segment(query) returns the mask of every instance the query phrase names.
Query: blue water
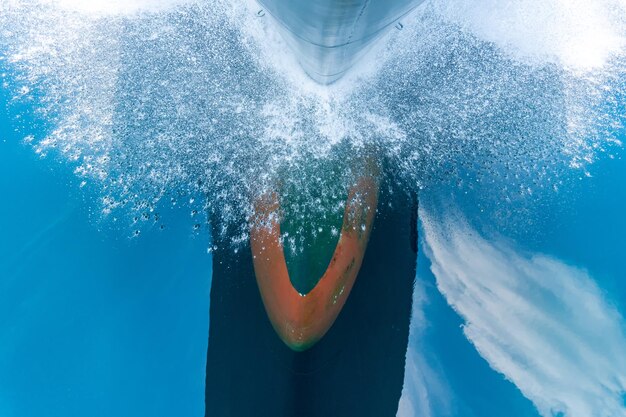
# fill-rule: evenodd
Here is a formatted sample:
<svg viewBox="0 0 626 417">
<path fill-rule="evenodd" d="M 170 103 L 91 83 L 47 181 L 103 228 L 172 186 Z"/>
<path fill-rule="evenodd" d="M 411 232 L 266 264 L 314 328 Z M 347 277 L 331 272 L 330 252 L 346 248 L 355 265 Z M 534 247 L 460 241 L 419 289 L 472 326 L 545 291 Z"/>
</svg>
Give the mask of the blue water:
<svg viewBox="0 0 626 417">
<path fill-rule="evenodd" d="M 207 345 L 211 258 L 207 253 L 208 236 L 194 236 L 189 225 L 187 212 L 175 211 L 167 228 L 146 230 L 139 239 L 130 239 L 131 227 L 120 233 L 90 217 L 89 190 L 79 189 L 80 182 L 66 165 L 50 160 L 40 160 L 28 146 L 24 146 L 14 132 L 15 116 L 4 111 L 7 98 L 2 91 L 0 120 L 0 193 L 3 197 L 0 212 L 0 394 L 0 415 L 4 417 L 48 416 L 203 416 L 204 379 Z"/>
<path fill-rule="evenodd" d="M 139 220 L 140 228 L 133 224 L 131 215 L 123 212 L 103 217 L 100 210 L 101 189 L 72 173 L 76 166 L 53 153 L 41 159 L 30 145 L 23 144 L 24 130 L 40 139 L 50 132 L 32 113 L 29 104 L 9 105 L 11 89 L 0 89 L 0 302 L 0 417 L 81 416 L 203 416 L 211 266 L 207 227 L 195 232 L 187 204 L 158 206 L 164 223 Z M 620 146 L 602 154 L 587 168 L 591 177 L 573 169 L 559 192 L 538 194 L 519 206 L 495 202 L 488 185 L 454 196 L 457 217 L 462 217 L 468 228 L 446 219 L 435 219 L 430 205 L 423 207 L 417 281 L 422 298 L 423 328 L 418 334 L 419 348 L 412 347 L 427 365 L 419 369 L 426 377 L 426 396 L 412 400 L 428 404 L 429 415 L 472 417 L 526 416 L 625 417 L 626 405 L 613 414 L 596 409 L 584 414 L 605 398 L 626 395 L 614 381 L 626 377 L 624 340 L 626 305 L 626 215 L 626 159 Z M 473 294 L 480 307 L 469 303 L 460 287 L 473 285 L 472 274 L 481 274 L 488 291 Z M 464 250 L 457 250 L 449 241 L 441 243 L 437 220 L 451 223 Z M 424 202 L 450 197 L 450 190 L 443 186 L 424 191 Z M 129 70 L 128 89 L 140 77 Z M 517 289 L 523 300 L 504 299 Z M 597 311 L 598 322 L 584 317 Z M 581 382 L 570 391 L 566 381 Z M 491 331 L 494 340 L 480 339 Z M 511 355 L 502 363 L 500 355 Z M 506 216 L 498 211 L 507 206 Z"/>
<path fill-rule="evenodd" d="M 534 238 L 516 242 L 525 249 L 550 254 L 572 265 L 588 270 L 611 301 L 622 313 L 626 311 L 626 272 L 624 252 L 626 248 L 626 219 L 623 209 L 626 205 L 626 160 L 604 158 L 593 167 L 594 177 L 582 179 L 566 193 L 573 195 L 573 199 L 567 198 L 567 207 L 554 207 L 555 213 L 542 213 L 552 220 L 530 231 Z M 465 338 L 461 328 L 463 321 L 450 308 L 441 294 L 436 288 L 435 278 L 430 270 L 430 260 L 421 251 L 418 261 L 418 279 L 425 281 L 428 303 L 425 309 L 425 315 L 431 322 L 425 336 L 428 353 L 427 357 L 440 366 L 454 394 L 451 399 L 451 415 L 479 417 L 484 416 L 539 416 L 531 401 L 527 400 L 514 385 L 492 370 Z M 466 207 L 466 212 L 472 212 L 475 207 Z M 601 345 L 604 340 L 598 339 L 593 342 Z M 479 216 L 475 215 L 475 221 L 480 222 Z M 447 407 L 438 407 L 443 411 Z M 448 415 L 441 410 L 441 415 Z"/>
<path fill-rule="evenodd" d="M 4 112 L 0 121 L 0 195 L 5 196 L 0 209 L 0 375 L 0 416 L 199 416 L 203 415 L 204 371 L 207 340 L 211 258 L 206 252 L 209 237 L 192 233 L 186 210 L 173 208 L 167 229 L 149 228 L 138 238 L 130 238 L 132 228 L 112 229 L 110 224 L 90 214 L 93 204 L 89 189 L 79 189 L 80 181 L 64 163 L 38 157 L 14 130 L 16 114 Z M 626 219 L 622 213 L 626 202 L 626 160 L 603 158 L 593 166 L 593 178 L 582 178 L 568 192 L 575 196 L 567 199 L 568 207 L 558 209 L 558 219 L 533 231 L 534 239 L 516 243 L 529 250 L 547 253 L 589 271 L 612 302 L 626 312 L 626 286 L 623 251 L 626 247 Z M 421 251 L 418 263 L 418 280 L 424 282 L 428 301 L 424 311 L 430 323 L 425 335 L 426 356 L 437 366 L 454 395 L 440 413 L 461 416 L 538 416 L 533 404 L 510 382 L 491 369 L 462 334 L 461 321 L 435 287 L 435 279 L 430 270 L 430 261 Z"/>
</svg>

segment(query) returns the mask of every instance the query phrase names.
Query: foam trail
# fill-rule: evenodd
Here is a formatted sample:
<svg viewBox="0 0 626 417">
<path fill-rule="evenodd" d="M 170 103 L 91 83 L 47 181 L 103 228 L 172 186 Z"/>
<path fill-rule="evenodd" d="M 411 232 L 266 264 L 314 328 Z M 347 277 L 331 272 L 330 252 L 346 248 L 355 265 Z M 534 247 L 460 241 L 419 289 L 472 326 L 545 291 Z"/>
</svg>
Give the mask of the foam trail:
<svg viewBox="0 0 626 417">
<path fill-rule="evenodd" d="M 623 317 L 610 303 L 588 273 L 546 255 L 523 253 L 507 240 L 499 238 L 487 240 L 458 216 L 435 218 L 424 209 L 422 215 L 427 250 L 438 287 L 449 303 L 465 320 L 464 333 L 490 365 L 512 382 L 534 403 L 541 415 L 548 417 L 560 415 L 571 417 L 612 417 L 626 415 L 626 408 L 623 399 L 626 387 L 626 338 Z"/>
</svg>

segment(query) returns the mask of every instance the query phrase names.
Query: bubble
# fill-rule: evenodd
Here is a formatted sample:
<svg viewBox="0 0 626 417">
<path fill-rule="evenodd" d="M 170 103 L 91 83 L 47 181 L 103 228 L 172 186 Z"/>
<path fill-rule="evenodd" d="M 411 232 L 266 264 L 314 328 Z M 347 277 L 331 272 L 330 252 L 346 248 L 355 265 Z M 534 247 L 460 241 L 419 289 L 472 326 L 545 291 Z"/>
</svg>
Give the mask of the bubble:
<svg viewBox="0 0 626 417">
<path fill-rule="evenodd" d="M 619 149 L 625 114 L 619 109 L 625 95 L 626 66 L 622 42 L 625 30 L 623 9 L 606 0 L 590 4 L 575 0 L 569 8 L 556 1 L 514 1 L 501 5 L 492 0 L 431 2 L 402 20 L 402 31 L 393 30 L 351 73 L 334 85 L 322 87 L 307 79 L 269 19 L 257 19 L 258 7 L 243 1 L 167 2 L 167 7 L 157 7 L 149 0 L 128 3 L 133 13 L 105 13 L 99 1 L 79 10 L 69 0 L 20 2 L 4 9 L 7 0 L 0 0 L 0 40 L 5 58 L 1 64 L 16 104 L 30 103 L 50 128 L 42 139 L 27 131 L 23 133 L 39 155 L 55 155 L 69 163 L 80 177 L 102 191 L 102 214 L 125 210 L 135 222 L 166 205 L 183 207 L 195 221 L 200 206 L 214 224 L 214 231 L 243 243 L 255 203 L 268 192 L 277 191 L 286 199 L 282 203 L 300 222 L 313 224 L 309 230 L 294 230 L 292 250 L 297 250 L 299 236 L 324 232 L 313 220 L 343 212 L 348 188 L 361 173 L 363 155 L 375 154 L 387 174 L 410 192 L 451 184 L 466 195 L 487 188 L 493 204 L 536 200 L 546 191 L 563 190 L 569 170 L 584 178 L 598 155 Z M 525 25 L 524 15 L 535 17 L 533 25 Z"/>
</svg>

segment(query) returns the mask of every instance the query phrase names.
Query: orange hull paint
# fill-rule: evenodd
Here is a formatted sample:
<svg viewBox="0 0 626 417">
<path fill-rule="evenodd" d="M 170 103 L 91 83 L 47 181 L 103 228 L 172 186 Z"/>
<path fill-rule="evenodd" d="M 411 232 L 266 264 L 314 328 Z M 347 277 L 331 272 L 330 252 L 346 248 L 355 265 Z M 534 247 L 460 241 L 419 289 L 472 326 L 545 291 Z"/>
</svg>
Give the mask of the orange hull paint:
<svg viewBox="0 0 626 417">
<path fill-rule="evenodd" d="M 357 277 L 366 250 L 376 211 L 378 199 L 378 181 L 372 176 L 363 176 L 349 192 L 344 214 L 342 230 L 330 264 L 315 288 L 305 295 L 298 293 L 291 283 L 280 238 L 279 201 L 276 193 L 269 194 L 257 202 L 250 233 L 254 267 L 257 282 L 266 311 L 274 328 L 282 340 L 292 349 L 298 351 L 306 350 L 322 338 L 331 327 L 344 305 Z"/>
</svg>

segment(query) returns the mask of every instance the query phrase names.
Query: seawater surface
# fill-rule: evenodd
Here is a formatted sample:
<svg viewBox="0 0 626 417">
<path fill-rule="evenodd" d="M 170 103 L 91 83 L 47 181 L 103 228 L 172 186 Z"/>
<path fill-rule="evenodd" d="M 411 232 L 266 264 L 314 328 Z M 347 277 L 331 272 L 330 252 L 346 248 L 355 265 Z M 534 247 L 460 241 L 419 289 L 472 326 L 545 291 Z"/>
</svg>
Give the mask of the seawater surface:
<svg viewBox="0 0 626 417">
<path fill-rule="evenodd" d="M 233 250 L 248 238 L 245 218 L 251 214 L 253 200 L 277 184 L 300 191 L 300 212 L 315 218 L 343 193 L 355 172 L 353 155 L 376 154 L 389 161 L 394 179 L 420 195 L 420 254 L 405 385 L 398 415 L 559 415 L 576 417 L 625 415 L 626 370 L 622 250 L 626 247 L 624 218 L 626 168 L 622 158 L 625 83 L 626 7 L 623 2 L 452 0 L 427 2 L 403 21 L 404 30 L 391 32 L 344 80 L 324 88 L 307 79 L 276 32 L 269 16 L 260 18 L 254 2 L 188 1 L 81 2 L 70 0 L 0 0 L 0 70 L 3 104 L 2 135 L 3 253 L 0 259 L 2 367 L 0 410 L 6 415 L 146 415 L 201 415 L 210 261 L 209 217 L 220 224 L 214 229 L 233 236 Z M 342 181 L 328 179 L 318 170 L 333 165 Z"/>
</svg>

